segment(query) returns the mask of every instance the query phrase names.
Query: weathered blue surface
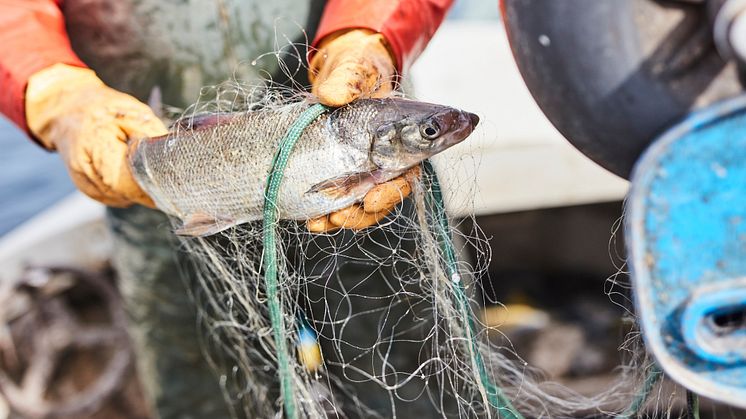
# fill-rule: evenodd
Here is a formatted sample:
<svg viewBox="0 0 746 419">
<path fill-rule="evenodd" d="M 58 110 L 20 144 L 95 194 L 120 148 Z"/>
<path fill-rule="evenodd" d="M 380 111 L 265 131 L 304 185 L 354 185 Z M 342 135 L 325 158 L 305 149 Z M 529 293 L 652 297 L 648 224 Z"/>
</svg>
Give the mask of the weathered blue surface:
<svg viewBox="0 0 746 419">
<path fill-rule="evenodd" d="M 746 303 L 746 280 L 741 280 L 719 282 L 710 287 L 701 287 L 698 292 L 690 298 L 681 316 L 681 328 L 684 341 L 692 352 L 697 356 L 712 363 L 723 364 L 735 364 L 742 363 L 746 357 L 746 328 L 741 317 L 730 317 L 734 320 L 730 322 L 722 321 L 728 319 L 727 314 L 740 311 L 742 314 Z M 719 323 L 715 321 L 721 315 Z"/>
<path fill-rule="evenodd" d="M 713 320 L 716 316 L 746 310 L 746 273 L 746 109 L 746 97 L 740 97 L 695 114 L 657 140 L 639 162 L 634 174 L 626 225 L 628 232 L 632 272 L 637 308 L 646 342 L 667 374 L 695 392 L 746 408 L 746 331 L 743 326 L 719 327 Z"/>
</svg>

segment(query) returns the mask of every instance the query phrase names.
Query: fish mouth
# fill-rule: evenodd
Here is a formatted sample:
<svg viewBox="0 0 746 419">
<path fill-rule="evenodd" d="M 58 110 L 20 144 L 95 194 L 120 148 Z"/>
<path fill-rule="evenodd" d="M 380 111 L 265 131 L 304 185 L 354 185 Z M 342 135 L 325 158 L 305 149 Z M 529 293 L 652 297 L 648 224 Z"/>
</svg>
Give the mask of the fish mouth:
<svg viewBox="0 0 746 419">
<path fill-rule="evenodd" d="M 459 143 L 466 139 L 474 130 L 481 119 L 476 114 L 455 109 L 451 109 L 431 116 L 440 126 L 444 128 L 444 134 L 438 140 L 435 148 L 444 149 Z"/>
<path fill-rule="evenodd" d="M 462 123 L 461 126 L 462 126 L 461 130 L 457 130 L 459 135 L 463 136 L 460 141 L 464 139 L 470 135 L 476 128 L 480 120 L 480 118 L 475 114 L 468 112 L 464 111 L 460 111 L 460 119 Z"/>
<path fill-rule="evenodd" d="M 461 112 L 467 115 L 470 120 L 472 124 L 472 127 L 475 128 L 478 124 L 480 120 L 480 119 L 478 116 L 478 115 L 468 112 Z"/>
</svg>

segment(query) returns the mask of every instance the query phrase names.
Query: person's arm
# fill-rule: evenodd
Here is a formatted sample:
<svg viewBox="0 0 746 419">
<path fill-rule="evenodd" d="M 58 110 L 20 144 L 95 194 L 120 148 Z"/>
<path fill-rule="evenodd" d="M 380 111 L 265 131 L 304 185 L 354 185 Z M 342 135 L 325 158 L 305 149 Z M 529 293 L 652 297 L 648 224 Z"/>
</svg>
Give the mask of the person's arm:
<svg viewBox="0 0 746 419">
<path fill-rule="evenodd" d="M 317 46 L 327 37 L 337 32 L 353 29 L 365 29 L 382 34 L 391 50 L 398 72 L 406 71 L 423 50 L 441 23 L 454 0 L 329 0 L 326 6 L 312 45 Z"/>
<path fill-rule="evenodd" d="M 331 106 L 341 106 L 361 97 L 384 97 L 392 92 L 397 73 L 402 74 L 422 51 L 443 20 L 453 0 L 330 0 L 326 5 L 316 36 L 309 51 L 309 77 L 312 83 L 312 90 L 321 103 Z M 307 221 L 307 228 L 313 232 L 324 232 L 341 228 L 362 229 L 376 224 L 411 193 L 410 179 L 419 176 L 418 167 L 414 167 L 405 175 L 374 187 L 366 196 L 363 202 L 318 218 Z"/>
<path fill-rule="evenodd" d="M 0 87 L 4 93 L 0 97 L 0 111 L 20 128 L 28 132 L 25 111 L 25 91 L 29 77 L 35 73 L 54 64 L 62 63 L 78 67 L 87 67 L 72 50 L 65 29 L 64 19 L 57 0 L 0 0 L 0 43 L 3 47 L 0 56 Z"/>
<path fill-rule="evenodd" d="M 166 132 L 166 128 L 147 106 L 130 96 L 107 87 L 72 51 L 58 0 L 0 0 L 0 43 L 3 47 L 0 57 L 0 111 L 47 149 L 59 151 L 73 181 L 80 190 L 95 199 L 112 206 L 126 206 L 136 203 L 153 206 L 152 202 L 136 183 L 131 174 L 127 162 L 127 140 L 131 138 L 160 135 Z"/>
</svg>

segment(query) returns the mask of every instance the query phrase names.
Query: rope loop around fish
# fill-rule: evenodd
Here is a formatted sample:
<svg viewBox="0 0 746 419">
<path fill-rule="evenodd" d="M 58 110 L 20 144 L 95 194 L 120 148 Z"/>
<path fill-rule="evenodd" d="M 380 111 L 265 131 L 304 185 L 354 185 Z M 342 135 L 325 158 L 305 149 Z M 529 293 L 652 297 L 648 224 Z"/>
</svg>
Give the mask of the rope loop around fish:
<svg viewBox="0 0 746 419">
<path fill-rule="evenodd" d="M 280 147 L 273 159 L 266 186 L 263 216 L 263 254 L 262 261 L 264 268 L 264 277 L 268 307 L 277 357 L 282 399 L 286 419 L 298 419 L 298 413 L 293 394 L 293 387 L 292 376 L 288 359 L 290 355 L 288 351 L 284 321 L 281 310 L 281 303 L 278 291 L 276 226 L 279 220 L 276 203 L 284 172 L 293 148 L 307 127 L 321 115 L 329 109 L 321 104 L 314 104 L 303 112 L 299 117 L 290 127 L 281 142 Z"/>
</svg>

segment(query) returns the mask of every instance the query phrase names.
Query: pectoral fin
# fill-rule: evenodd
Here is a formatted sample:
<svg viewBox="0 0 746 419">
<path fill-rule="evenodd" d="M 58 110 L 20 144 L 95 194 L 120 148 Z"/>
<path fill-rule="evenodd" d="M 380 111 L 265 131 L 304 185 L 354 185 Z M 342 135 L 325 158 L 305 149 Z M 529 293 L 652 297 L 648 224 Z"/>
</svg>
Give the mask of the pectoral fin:
<svg viewBox="0 0 746 419">
<path fill-rule="evenodd" d="M 175 230 L 174 233 L 178 235 L 200 237 L 212 235 L 236 225 L 236 222 L 232 220 L 222 219 L 218 219 L 209 215 L 201 213 L 197 213 L 186 218 L 182 226 Z"/>
<path fill-rule="evenodd" d="M 378 170 L 368 172 L 364 172 L 348 173 L 338 177 L 321 182 L 311 187 L 306 193 L 322 193 L 333 198 L 338 198 L 355 193 L 359 188 L 370 189 L 376 184 L 381 182 L 382 171 Z"/>
</svg>

